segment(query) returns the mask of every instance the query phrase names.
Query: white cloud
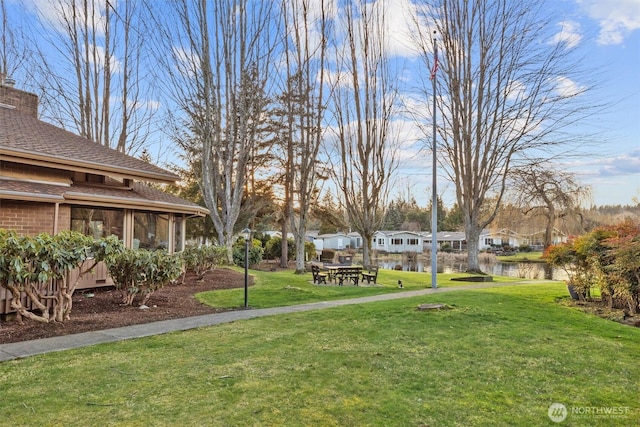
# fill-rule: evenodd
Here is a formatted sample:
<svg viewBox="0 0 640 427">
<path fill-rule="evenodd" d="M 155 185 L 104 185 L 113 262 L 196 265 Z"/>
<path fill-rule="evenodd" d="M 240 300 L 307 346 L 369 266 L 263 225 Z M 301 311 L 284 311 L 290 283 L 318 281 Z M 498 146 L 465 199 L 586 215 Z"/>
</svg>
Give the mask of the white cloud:
<svg viewBox="0 0 640 427">
<path fill-rule="evenodd" d="M 581 86 L 572 80 L 566 77 L 559 76 L 555 78 L 556 88 L 556 93 L 561 97 L 566 98 L 573 97 L 585 91 L 585 87 Z"/>
<path fill-rule="evenodd" d="M 613 156 L 606 155 L 589 157 L 578 161 L 565 163 L 563 166 L 574 170 L 580 171 L 581 175 L 592 181 L 599 179 L 608 179 L 612 177 L 626 177 L 633 176 L 640 177 L 640 149 L 634 149 L 628 152 L 623 152 Z M 631 180 L 626 182 L 631 185 Z M 640 181 L 635 182 L 640 185 Z"/>
<path fill-rule="evenodd" d="M 561 28 L 559 32 L 552 38 L 552 43 L 565 43 L 568 48 L 572 48 L 578 45 L 582 38 L 581 30 L 580 26 L 577 22 L 573 21 L 563 21 L 558 24 Z"/>
<path fill-rule="evenodd" d="M 64 21 L 71 21 L 73 16 L 72 3 L 70 0 L 50 0 L 46 1 L 38 0 L 24 0 L 25 8 L 37 14 L 41 20 L 49 25 L 57 31 L 66 34 L 67 32 L 67 23 Z M 97 36 L 103 37 L 104 22 L 107 4 L 105 0 L 88 0 L 88 7 L 95 11 L 95 15 L 89 19 L 96 21 L 95 28 Z M 78 19 L 80 20 L 84 19 L 82 9 L 78 8 L 76 13 L 79 14 Z"/>
<path fill-rule="evenodd" d="M 599 162 L 598 175 L 603 176 L 636 175 L 640 173 L 640 149 L 627 153 L 623 153 L 617 156 L 603 159 Z"/>
<path fill-rule="evenodd" d="M 526 86 L 521 82 L 517 80 L 512 80 L 509 84 L 506 89 L 507 100 L 514 101 L 520 99 L 526 95 Z"/>
<path fill-rule="evenodd" d="M 585 10 L 589 17 L 599 22 L 600 30 L 598 38 L 598 43 L 604 45 L 621 44 L 624 40 L 624 38 L 634 31 L 640 29 L 640 1 L 636 0 L 577 0 L 577 3 Z"/>
<path fill-rule="evenodd" d="M 386 1 L 385 16 L 389 38 L 388 50 L 390 54 L 402 57 L 413 57 L 418 56 L 419 52 L 415 45 L 415 37 L 412 33 L 412 28 L 415 27 L 415 6 L 407 0 Z"/>
</svg>

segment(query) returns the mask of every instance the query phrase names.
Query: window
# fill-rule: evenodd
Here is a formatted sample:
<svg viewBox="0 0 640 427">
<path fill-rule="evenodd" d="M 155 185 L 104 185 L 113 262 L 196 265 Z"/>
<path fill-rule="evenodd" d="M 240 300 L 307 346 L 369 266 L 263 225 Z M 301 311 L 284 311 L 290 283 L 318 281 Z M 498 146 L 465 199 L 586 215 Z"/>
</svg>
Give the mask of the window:
<svg viewBox="0 0 640 427">
<path fill-rule="evenodd" d="M 379 238 L 377 242 L 379 246 L 380 245 L 384 245 L 385 243 L 385 242 L 384 238 Z"/>
<path fill-rule="evenodd" d="M 495 243 L 493 243 L 493 238 L 485 238 L 485 245 L 487 246 L 491 246 Z"/>
<path fill-rule="evenodd" d="M 168 249 L 169 227 L 169 222 L 168 215 L 164 215 L 148 212 L 134 212 L 134 219 L 133 248 L 136 249 L 140 248 L 152 250 L 163 249 Z"/>
<path fill-rule="evenodd" d="M 119 239 L 123 239 L 123 233 L 124 215 L 122 210 L 95 208 L 71 207 L 71 230 L 79 232 L 85 235 L 91 236 L 97 239 L 112 235 L 116 235 Z"/>
<path fill-rule="evenodd" d="M 391 239 L 391 244 L 394 245 L 402 245 L 403 243 L 403 239 L 401 238 L 395 238 Z"/>
<path fill-rule="evenodd" d="M 407 244 L 410 245 L 418 245 L 419 243 L 418 239 L 416 238 L 411 238 L 407 239 Z"/>
</svg>

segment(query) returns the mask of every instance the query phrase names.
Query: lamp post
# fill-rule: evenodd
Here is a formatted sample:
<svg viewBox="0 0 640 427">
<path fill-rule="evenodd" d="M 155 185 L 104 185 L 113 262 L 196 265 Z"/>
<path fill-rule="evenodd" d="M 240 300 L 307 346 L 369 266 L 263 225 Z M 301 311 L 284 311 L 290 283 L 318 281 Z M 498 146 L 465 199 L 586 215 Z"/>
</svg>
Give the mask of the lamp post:
<svg viewBox="0 0 640 427">
<path fill-rule="evenodd" d="M 249 251 L 249 240 L 251 236 L 251 231 L 249 228 L 245 228 L 242 232 L 245 239 L 245 246 L 244 269 L 244 308 L 248 308 L 248 267 L 249 259 L 248 261 Z"/>
</svg>

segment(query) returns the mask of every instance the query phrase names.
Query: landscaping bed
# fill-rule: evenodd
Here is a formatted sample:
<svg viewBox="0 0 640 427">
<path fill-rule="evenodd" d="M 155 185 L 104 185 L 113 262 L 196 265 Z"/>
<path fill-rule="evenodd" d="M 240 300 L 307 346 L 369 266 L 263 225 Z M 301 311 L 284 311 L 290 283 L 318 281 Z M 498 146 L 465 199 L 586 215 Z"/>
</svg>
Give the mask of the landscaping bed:
<svg viewBox="0 0 640 427">
<path fill-rule="evenodd" d="M 0 343 L 16 342 L 126 326 L 163 320 L 209 314 L 228 310 L 218 309 L 202 304 L 195 299 L 195 294 L 204 291 L 220 289 L 239 288 L 244 286 L 244 274 L 225 268 L 219 268 L 206 274 L 202 281 L 196 281 L 194 275 L 186 275 L 185 284 L 171 284 L 155 292 L 147 303 L 148 308 L 142 309 L 135 304 L 131 306 L 122 306 L 122 293 L 111 287 L 79 291 L 74 294 L 71 319 L 62 323 L 41 323 L 26 318 L 21 324 L 15 320 L 15 315 L 8 315 L 0 319 Z"/>
</svg>

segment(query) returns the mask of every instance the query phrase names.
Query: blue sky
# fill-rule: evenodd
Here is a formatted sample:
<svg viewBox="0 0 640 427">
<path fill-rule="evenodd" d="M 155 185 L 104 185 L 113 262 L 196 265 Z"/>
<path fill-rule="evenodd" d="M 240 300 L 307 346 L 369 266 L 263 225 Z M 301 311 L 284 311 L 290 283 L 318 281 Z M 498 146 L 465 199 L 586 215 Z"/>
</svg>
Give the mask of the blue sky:
<svg viewBox="0 0 640 427">
<path fill-rule="evenodd" d="M 556 169 L 573 171 L 581 183 L 592 188 L 592 202 L 597 205 L 624 205 L 640 203 L 640 0 L 557 0 L 548 2 L 557 18 L 557 37 L 565 42 L 576 46 L 589 62 L 587 68 L 595 70 L 594 75 L 588 77 L 597 84 L 588 98 L 605 105 L 596 115 L 575 125 L 575 131 L 590 138 L 595 144 L 584 147 L 585 155 L 557 162 Z M 404 194 L 411 193 L 422 206 L 431 199 L 431 161 L 415 148 L 403 154 L 403 163 L 411 166 L 401 169 L 396 191 Z M 451 206 L 455 201 L 452 184 L 443 176 L 438 177 L 438 193 L 443 199 L 445 206 Z M 590 82 L 571 82 L 580 86 Z"/>
<path fill-rule="evenodd" d="M 591 186 L 595 205 L 630 204 L 640 200 L 640 0 L 553 0 L 548 2 L 549 6 L 557 9 L 557 36 L 566 42 L 574 44 L 582 51 L 589 62 L 588 67 L 598 71 L 595 79 L 598 83 L 591 97 L 607 105 L 606 109 L 588 120 L 578 124 L 578 131 L 589 133 L 598 144 L 587 147 L 591 154 L 556 165 L 559 169 L 575 171 L 582 184 Z M 425 152 L 418 154 L 414 146 L 401 154 L 403 160 L 395 192 L 406 194 L 408 190 L 421 205 L 426 205 L 431 197 L 431 176 L 430 155 Z M 389 0 L 391 15 L 388 19 L 397 20 L 393 27 L 402 29 L 402 10 L 408 7 L 410 0 Z M 451 184 L 443 177 L 439 177 L 438 193 L 442 195 L 445 205 L 449 206 L 455 202 Z M 30 12 L 37 6 L 49 5 L 47 0 L 24 0 L 25 11 Z M 400 56 L 410 57 L 412 53 L 403 50 L 402 35 L 398 30 L 396 47 Z M 21 3 L 16 0 L 8 0 L 9 11 Z M 27 21 L 34 18 L 28 12 L 25 17 Z M 573 82 L 579 85 L 585 82 Z"/>
<path fill-rule="evenodd" d="M 582 183 L 592 186 L 594 204 L 632 204 L 634 198 L 640 199 L 640 0 L 566 0 L 556 4 L 566 12 L 566 20 L 576 23 L 576 43 L 583 45 L 594 67 L 600 71 L 598 79 L 603 85 L 595 89 L 595 97 L 609 104 L 604 112 L 593 118 L 593 123 L 583 124 L 597 133 L 595 137 L 600 143 L 593 149 L 594 156 L 575 161 L 566 165 L 580 176 Z"/>
<path fill-rule="evenodd" d="M 592 185 L 595 204 L 631 204 L 633 198 L 640 199 L 640 0 L 580 0 L 577 5 L 576 13 L 584 27 L 585 35 L 584 42 L 593 53 L 593 63 L 603 71 L 604 86 L 595 90 L 599 97 L 611 103 L 608 111 L 597 118 L 597 126 L 602 132 L 602 145 L 595 152 L 599 156 L 585 159 L 572 165 L 582 176 L 582 182 Z"/>
</svg>

